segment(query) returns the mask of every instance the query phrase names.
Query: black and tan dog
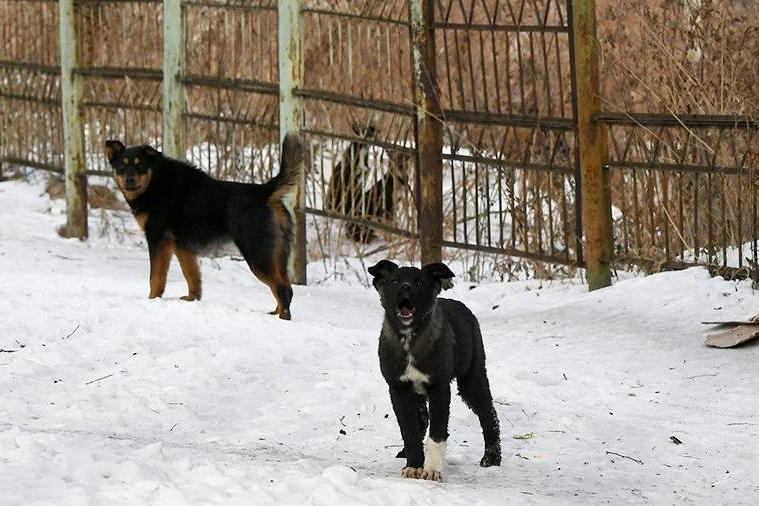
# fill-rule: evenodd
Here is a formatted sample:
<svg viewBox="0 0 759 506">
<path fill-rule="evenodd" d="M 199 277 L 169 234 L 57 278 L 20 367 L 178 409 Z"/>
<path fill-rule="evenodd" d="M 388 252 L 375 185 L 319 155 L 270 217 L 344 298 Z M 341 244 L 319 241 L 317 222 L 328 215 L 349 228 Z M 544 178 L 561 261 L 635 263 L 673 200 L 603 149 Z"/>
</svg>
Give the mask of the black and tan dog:
<svg viewBox="0 0 759 506">
<path fill-rule="evenodd" d="M 444 464 L 451 395 L 450 384 L 455 377 L 462 398 L 478 417 L 483 432 L 485 451 L 479 465 L 485 467 L 501 465 L 501 456 L 499 423 L 493 403 L 486 372 L 484 347 L 477 319 L 465 305 L 458 301 L 436 297 L 444 286 L 449 286 L 454 275 L 446 265 L 439 263 L 426 265 L 420 269 L 413 267 L 400 268 L 394 263 L 383 260 L 368 269 L 381 300 L 385 313 L 379 344 L 380 369 L 389 387 L 392 405 L 400 427 L 405 449 L 397 455 L 407 461 L 402 473 L 404 477 L 440 481 Z M 422 442 L 429 423 L 429 435 L 424 453 Z"/>
<path fill-rule="evenodd" d="M 106 141 L 106 155 L 115 172 L 115 178 L 147 240 L 150 259 L 150 298 L 161 297 L 165 288 L 168 270 L 172 254 L 176 255 L 190 292 L 182 299 L 191 301 L 201 299 L 201 277 L 196 254 L 212 244 L 232 240 L 239 249 L 253 273 L 270 288 L 278 305 L 272 313 L 283 319 L 290 319 L 290 305 L 293 293 L 287 270 L 293 232 L 293 218 L 281 199 L 298 185 L 303 163 L 303 145 L 296 135 L 288 134 L 283 144 L 280 173 L 264 184 L 248 184 L 216 180 L 188 163 L 166 157 L 148 145 L 126 147 L 118 140 Z"/>
</svg>

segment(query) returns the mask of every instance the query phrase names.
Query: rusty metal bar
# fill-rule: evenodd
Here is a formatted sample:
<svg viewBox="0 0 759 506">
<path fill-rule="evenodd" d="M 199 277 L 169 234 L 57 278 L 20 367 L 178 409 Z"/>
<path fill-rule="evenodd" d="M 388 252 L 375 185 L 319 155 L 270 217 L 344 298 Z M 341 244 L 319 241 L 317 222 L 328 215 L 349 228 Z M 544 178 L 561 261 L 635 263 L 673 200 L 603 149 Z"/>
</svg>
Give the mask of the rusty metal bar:
<svg viewBox="0 0 759 506">
<path fill-rule="evenodd" d="M 14 61 L 0 60 L 0 68 L 24 70 L 32 72 L 56 75 L 60 74 L 60 67 L 56 66 L 32 63 Z"/>
<path fill-rule="evenodd" d="M 604 112 L 600 111 L 593 114 L 591 119 L 595 122 L 611 125 L 628 125 L 648 127 L 663 127 L 667 126 L 691 128 L 705 128 L 709 127 L 720 128 L 759 128 L 759 119 L 747 116 L 713 115 L 699 115 L 685 114 L 681 115 L 617 112 Z M 574 0 L 577 2 L 586 0 Z"/>
<path fill-rule="evenodd" d="M 440 262 L 442 257 L 443 220 L 442 213 L 442 128 L 436 67 L 435 35 L 432 26 L 434 19 L 434 0 L 410 0 L 413 67 L 417 129 L 417 168 L 419 175 L 418 229 L 420 237 L 421 255 L 422 263 Z"/>
<path fill-rule="evenodd" d="M 604 168 L 607 158 L 606 131 L 602 124 L 593 121 L 593 115 L 600 111 L 599 50 L 596 32 L 596 21 L 595 0 L 572 0 L 569 4 L 569 17 L 572 29 L 572 48 L 575 63 L 574 82 L 577 98 L 577 132 L 580 157 L 582 217 L 584 233 L 584 254 L 590 291 L 611 285 L 611 262 L 613 254 L 611 222 L 611 203 L 608 173 Z"/>
<path fill-rule="evenodd" d="M 306 207 L 305 210 L 309 214 L 335 219 L 354 224 L 367 226 L 378 230 L 382 230 L 397 235 L 413 239 L 419 238 L 419 235 L 414 233 L 397 227 L 360 218 L 336 212 L 325 211 L 321 209 Z"/>
<path fill-rule="evenodd" d="M 540 118 L 533 116 L 505 114 L 464 110 L 444 110 L 443 115 L 446 121 L 453 121 L 467 123 L 473 123 L 489 125 L 499 125 L 525 127 L 544 129 L 572 130 L 576 127 L 572 119 L 553 117 Z"/>
<path fill-rule="evenodd" d="M 373 99 L 366 99 L 354 96 L 323 90 L 304 88 L 300 87 L 293 90 L 293 94 L 296 96 L 309 99 L 316 99 L 343 105 L 347 105 L 359 107 L 408 116 L 413 116 L 415 111 L 414 107 L 396 103 Z"/>
<path fill-rule="evenodd" d="M 225 78 L 197 75 L 186 75 L 181 80 L 182 84 L 208 87 L 224 89 L 232 89 L 236 91 L 247 92 L 251 92 L 275 96 L 279 93 L 277 83 L 267 83 L 269 82 L 247 79 Z"/>
<path fill-rule="evenodd" d="M 442 241 L 442 247 L 452 248 L 489 253 L 517 257 L 535 261 L 553 263 L 561 265 L 574 266 L 578 264 L 573 260 L 561 257 L 550 255 L 544 253 L 538 254 L 529 252 L 515 248 L 507 248 L 484 246 L 468 243 L 464 243 L 449 241 Z"/>
<path fill-rule="evenodd" d="M 497 32 L 530 33 L 566 33 L 570 29 L 566 26 L 552 25 L 505 25 L 469 23 L 445 22 L 436 22 L 430 26 L 434 29 L 449 29 L 478 31 Z"/>
<path fill-rule="evenodd" d="M 182 0 L 182 7 L 201 7 L 249 11 L 276 11 L 277 7 L 274 5 L 255 5 L 237 4 L 226 2 L 222 3 L 209 1 L 195 0 L 190 1 L 186 0 Z M 163 0 L 154 0 L 159 2 Z M 99 1 L 97 0 L 89 0 L 92 1 Z"/>
<path fill-rule="evenodd" d="M 98 77 L 106 79 L 122 79 L 126 77 L 143 80 L 160 81 L 164 78 L 162 70 L 146 68 L 110 67 L 93 67 L 91 68 L 78 68 L 74 70 L 75 74 L 86 77 Z"/>
<path fill-rule="evenodd" d="M 384 18 L 379 16 L 363 15 L 318 8 L 303 8 L 302 11 L 305 14 L 321 15 L 366 21 L 375 22 L 405 26 L 409 26 L 409 22 L 401 19 Z"/>
</svg>

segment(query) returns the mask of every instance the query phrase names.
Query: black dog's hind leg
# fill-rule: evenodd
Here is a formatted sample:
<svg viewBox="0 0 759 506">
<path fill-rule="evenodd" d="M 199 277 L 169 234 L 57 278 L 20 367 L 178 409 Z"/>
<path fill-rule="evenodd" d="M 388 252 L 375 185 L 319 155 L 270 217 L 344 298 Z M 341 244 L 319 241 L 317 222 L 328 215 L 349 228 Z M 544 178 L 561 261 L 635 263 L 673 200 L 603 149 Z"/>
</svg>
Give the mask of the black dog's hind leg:
<svg viewBox="0 0 759 506">
<path fill-rule="evenodd" d="M 426 397 L 422 395 L 416 394 L 417 403 L 417 407 L 419 419 L 420 431 L 420 438 L 423 439 L 428 427 L 429 423 L 429 415 L 428 413 Z M 406 458 L 406 452 L 404 447 L 396 456 L 396 458 Z"/>
<path fill-rule="evenodd" d="M 485 448 L 484 455 L 479 464 L 483 467 L 497 466 L 501 465 L 501 452 L 499 423 L 493 402 L 484 365 L 472 371 L 465 377 L 458 380 L 458 386 L 461 397 L 474 412 L 478 416 L 482 430 Z"/>
<path fill-rule="evenodd" d="M 402 473 L 405 478 L 417 478 L 423 465 L 424 461 L 422 434 L 418 409 L 417 395 L 409 385 L 390 386 L 391 402 L 400 428 L 406 454 L 406 465 Z"/>
</svg>

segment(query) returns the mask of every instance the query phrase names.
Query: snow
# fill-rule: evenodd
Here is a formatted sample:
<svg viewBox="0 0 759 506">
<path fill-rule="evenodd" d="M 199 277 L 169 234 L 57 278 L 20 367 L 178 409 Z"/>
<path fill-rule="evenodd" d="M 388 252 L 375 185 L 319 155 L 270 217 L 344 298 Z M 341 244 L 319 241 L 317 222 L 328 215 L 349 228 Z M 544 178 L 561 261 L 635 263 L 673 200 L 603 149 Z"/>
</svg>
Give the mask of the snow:
<svg viewBox="0 0 759 506">
<path fill-rule="evenodd" d="M 748 282 L 728 282 L 699 268 L 619 281 L 612 288 L 591 293 L 578 281 L 459 284 L 448 294 L 465 302 L 480 319 L 487 348 L 489 376 L 502 426 L 503 466 L 484 470 L 477 465 L 483 450 L 477 420 L 456 396 L 453 401 L 443 484 L 401 479 L 402 461 L 393 459 L 401 441 L 375 355 L 381 315 L 376 294 L 355 276 L 295 288 L 292 323 L 265 314 L 274 306 L 268 289 L 252 277 L 243 263 L 228 257 L 203 260 L 204 300 L 195 304 L 178 300 L 186 288 L 176 264 L 172 266 L 165 300 L 147 300 L 147 255 L 134 222 L 127 218 L 128 234 L 99 237 L 105 225 L 101 215 L 92 214 L 93 237 L 88 243 L 58 238 L 54 229 L 64 221 L 60 203 L 49 202 L 38 183 L 0 182 L 0 349 L 0 386 L 0 505 L 157 504 L 370 504 L 374 505 L 521 504 L 755 504 L 759 493 L 759 420 L 757 398 L 759 345 L 723 351 L 704 347 L 701 320 L 751 316 L 759 311 L 759 297 Z M 312 278 L 325 280 L 322 263 L 310 265 Z"/>
</svg>

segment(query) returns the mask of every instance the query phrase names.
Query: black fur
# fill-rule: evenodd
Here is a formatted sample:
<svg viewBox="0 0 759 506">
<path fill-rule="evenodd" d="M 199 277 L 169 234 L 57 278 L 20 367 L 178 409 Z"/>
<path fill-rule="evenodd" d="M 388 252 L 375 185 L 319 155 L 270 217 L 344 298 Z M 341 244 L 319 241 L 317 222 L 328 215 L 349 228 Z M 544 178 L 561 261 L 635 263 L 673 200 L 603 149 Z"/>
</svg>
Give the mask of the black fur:
<svg viewBox="0 0 759 506">
<path fill-rule="evenodd" d="M 282 162 L 279 174 L 264 184 L 249 184 L 216 180 L 188 163 L 167 157 L 148 146 L 125 147 L 120 141 L 107 141 L 106 151 L 120 186 L 134 215 L 142 222 L 151 258 L 151 269 L 160 250 L 168 241 L 175 248 L 197 254 L 210 245 L 231 240 L 239 249 L 253 273 L 270 287 L 277 301 L 277 312 L 281 318 L 289 319 L 292 290 L 287 274 L 287 267 L 292 241 L 292 219 L 281 198 L 297 184 L 302 169 L 303 149 L 301 142 L 295 134 L 286 136 L 282 149 Z M 140 175 L 150 174 L 147 188 L 138 193 L 132 191 Z M 151 296 L 161 296 L 153 290 L 151 280 Z"/>
<path fill-rule="evenodd" d="M 393 407 L 397 417 L 405 447 L 398 457 L 406 457 L 408 468 L 420 468 L 424 465 L 423 438 L 429 422 L 429 437 L 436 442 L 447 441 L 451 380 L 456 379 L 460 396 L 479 418 L 485 443 L 485 451 L 479 465 L 485 467 L 501 464 L 499 424 L 493 403 L 486 372 L 484 347 L 478 321 L 465 305 L 457 301 L 437 297 L 442 288 L 450 283 L 453 274 L 445 264 L 429 264 L 420 269 L 413 267 L 400 268 L 394 263 L 384 260 L 368 269 L 373 278 L 373 284 L 379 293 L 385 316 L 379 343 L 379 359 L 382 373 L 389 387 Z M 426 383 L 414 383 L 405 378 L 410 364 L 429 379 Z"/>
</svg>

